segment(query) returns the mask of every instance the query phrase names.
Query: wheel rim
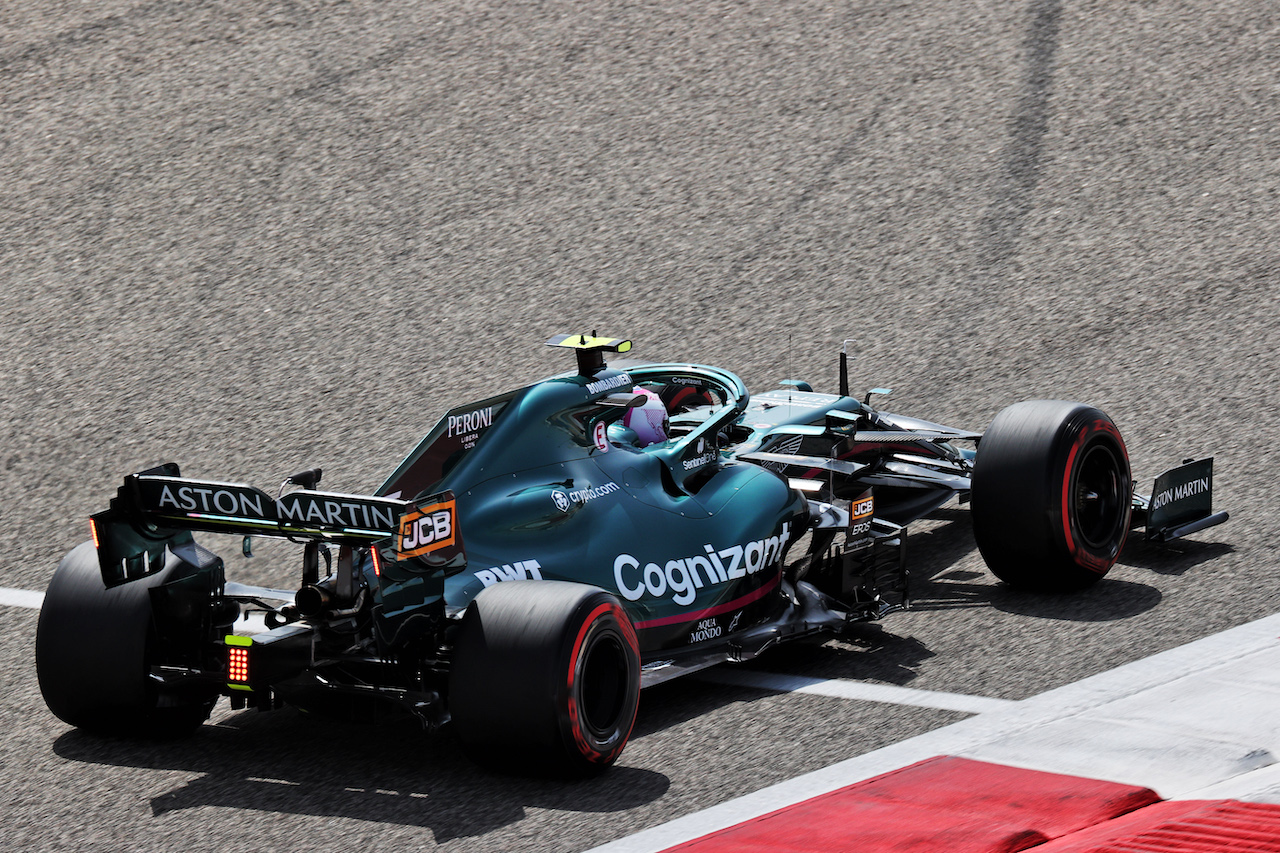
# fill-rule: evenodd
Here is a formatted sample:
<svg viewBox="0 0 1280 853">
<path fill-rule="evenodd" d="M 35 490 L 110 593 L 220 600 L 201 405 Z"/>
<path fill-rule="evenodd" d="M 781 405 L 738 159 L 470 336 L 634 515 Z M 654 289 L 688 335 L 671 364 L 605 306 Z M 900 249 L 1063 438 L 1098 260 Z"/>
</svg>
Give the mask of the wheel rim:
<svg viewBox="0 0 1280 853">
<path fill-rule="evenodd" d="M 1119 459 L 1114 449 L 1106 442 L 1098 442 L 1088 448 L 1079 462 L 1073 493 L 1072 517 L 1076 528 L 1084 542 L 1093 549 L 1105 549 L 1113 544 L 1119 531 L 1123 517 L 1124 502 L 1128 500 Z"/>
<path fill-rule="evenodd" d="M 597 740 L 608 741 L 616 729 L 626 704 L 628 691 L 627 674 L 628 670 L 627 657 L 621 642 L 609 633 L 598 636 L 580 659 L 579 704 L 582 724 Z"/>
</svg>

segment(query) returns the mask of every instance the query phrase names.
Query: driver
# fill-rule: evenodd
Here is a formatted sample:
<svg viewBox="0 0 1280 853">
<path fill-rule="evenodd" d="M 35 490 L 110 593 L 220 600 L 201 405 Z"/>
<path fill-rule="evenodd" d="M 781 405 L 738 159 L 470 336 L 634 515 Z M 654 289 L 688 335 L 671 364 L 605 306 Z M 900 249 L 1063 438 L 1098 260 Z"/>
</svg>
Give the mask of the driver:
<svg viewBox="0 0 1280 853">
<path fill-rule="evenodd" d="M 666 441 L 668 437 L 669 423 L 667 410 L 658 395 L 646 389 L 637 388 L 634 393 L 646 397 L 643 403 L 629 409 L 623 417 L 622 425 L 634 433 L 636 438 L 635 445 L 642 448 L 655 443 Z"/>
</svg>

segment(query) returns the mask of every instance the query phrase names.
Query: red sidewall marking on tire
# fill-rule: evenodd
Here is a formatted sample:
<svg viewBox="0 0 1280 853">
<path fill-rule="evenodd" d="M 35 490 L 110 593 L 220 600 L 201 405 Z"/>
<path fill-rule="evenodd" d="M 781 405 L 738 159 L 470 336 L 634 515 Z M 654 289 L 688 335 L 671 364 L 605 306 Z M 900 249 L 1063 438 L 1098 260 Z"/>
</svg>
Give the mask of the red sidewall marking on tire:
<svg viewBox="0 0 1280 853">
<path fill-rule="evenodd" d="M 1105 575 L 1113 563 L 1096 557 L 1085 550 L 1078 547 L 1072 532 L 1072 517 L 1070 496 L 1074 478 L 1073 473 L 1074 461 L 1080 449 L 1099 433 L 1105 433 L 1114 439 L 1117 445 L 1122 459 L 1128 461 L 1127 451 L 1117 428 L 1108 421 L 1099 419 L 1089 422 L 1077 437 L 1068 454 L 1063 481 L 1061 500 L 1061 522 L 1067 550 L 1075 562 L 1083 568 L 1101 575 Z M 1121 550 L 1128 535 L 1125 529 L 1120 542 Z"/>
<path fill-rule="evenodd" d="M 638 658 L 638 643 L 635 633 L 621 608 L 615 602 L 606 602 L 597 606 L 584 621 L 578 632 L 572 648 L 567 675 L 567 691 L 568 712 L 572 736 L 582 755 L 592 762 L 605 763 L 611 759 L 627 741 L 626 737 L 622 738 L 619 745 L 608 753 L 601 753 L 586 737 L 574 692 L 576 671 L 583 643 L 601 615 L 607 613 L 612 614 L 620 627 L 619 631 Z M 630 726 L 627 733 L 629 738 Z"/>
<path fill-rule="evenodd" d="M 625 639 L 638 660 L 640 656 L 638 638 L 635 628 L 623 609 L 617 605 L 613 605 L 613 609 Z"/>
<path fill-rule="evenodd" d="M 1070 492 L 1073 479 L 1074 461 L 1078 452 L 1088 437 L 1088 431 L 1082 431 L 1077 437 L 1070 450 L 1066 462 L 1063 481 L 1060 510 L 1062 526 L 1067 549 L 1074 559 L 1079 562 L 1076 544 L 1072 533 Z"/>
<path fill-rule="evenodd" d="M 613 607 L 616 619 L 621 628 L 622 633 L 632 652 L 638 665 L 640 661 L 640 653 L 637 633 L 630 619 L 623 608 L 615 604 Z M 636 718 L 636 714 L 632 713 L 625 734 L 620 740 L 620 744 L 613 754 L 621 750 L 629 740 Z M 637 684 L 636 691 L 640 690 Z M 638 709 L 638 696 L 637 698 L 637 711 Z"/>
</svg>

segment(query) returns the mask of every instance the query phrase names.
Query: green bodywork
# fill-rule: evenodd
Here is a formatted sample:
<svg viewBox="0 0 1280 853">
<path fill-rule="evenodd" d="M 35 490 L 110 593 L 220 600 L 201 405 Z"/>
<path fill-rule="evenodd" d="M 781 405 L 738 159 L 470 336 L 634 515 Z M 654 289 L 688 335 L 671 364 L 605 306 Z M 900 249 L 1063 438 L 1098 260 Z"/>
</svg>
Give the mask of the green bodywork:
<svg viewBox="0 0 1280 853">
<path fill-rule="evenodd" d="M 719 452 L 716 433 L 739 420 L 750 398 L 736 376 L 712 368 L 683 365 L 653 365 L 627 371 L 604 369 L 590 376 L 564 375 L 448 413 L 378 491 L 402 499 L 447 491 L 456 495 L 459 524 L 466 543 L 466 566 L 445 579 L 445 599 L 450 612 L 463 608 L 486 586 L 514 579 L 558 579 L 590 584 L 617 594 L 627 606 L 645 651 L 699 640 L 689 626 L 712 620 L 743 627 L 767 614 L 767 594 L 778 586 L 785 549 L 804 532 L 805 503 L 781 478 L 758 466 L 730 460 Z M 625 399 L 640 384 L 676 379 L 700 383 L 719 404 L 709 417 L 678 438 L 640 449 L 617 436 Z"/>
</svg>

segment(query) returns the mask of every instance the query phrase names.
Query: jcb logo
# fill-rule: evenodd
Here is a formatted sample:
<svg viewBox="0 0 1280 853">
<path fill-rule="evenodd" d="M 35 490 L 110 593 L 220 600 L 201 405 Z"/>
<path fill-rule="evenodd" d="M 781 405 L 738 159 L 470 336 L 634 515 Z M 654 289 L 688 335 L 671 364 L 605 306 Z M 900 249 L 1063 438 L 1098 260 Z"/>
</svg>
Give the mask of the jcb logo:
<svg viewBox="0 0 1280 853">
<path fill-rule="evenodd" d="M 400 560 L 430 553 L 451 546 L 455 543 L 455 501 L 451 500 L 417 509 L 402 516 L 400 523 L 398 548 Z"/>
<path fill-rule="evenodd" d="M 868 490 L 858 497 L 854 499 L 851 505 L 850 523 L 846 536 L 846 541 L 854 546 L 867 543 L 872 530 L 872 525 L 874 513 L 874 498 L 872 492 Z"/>
</svg>

